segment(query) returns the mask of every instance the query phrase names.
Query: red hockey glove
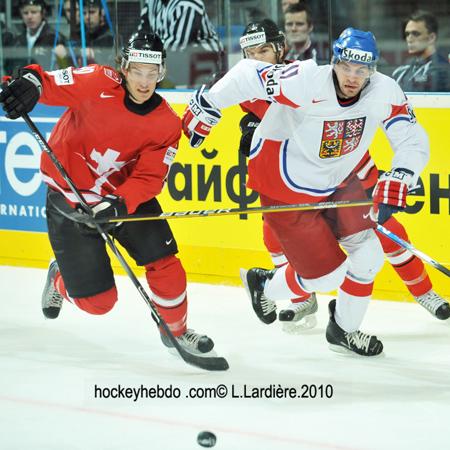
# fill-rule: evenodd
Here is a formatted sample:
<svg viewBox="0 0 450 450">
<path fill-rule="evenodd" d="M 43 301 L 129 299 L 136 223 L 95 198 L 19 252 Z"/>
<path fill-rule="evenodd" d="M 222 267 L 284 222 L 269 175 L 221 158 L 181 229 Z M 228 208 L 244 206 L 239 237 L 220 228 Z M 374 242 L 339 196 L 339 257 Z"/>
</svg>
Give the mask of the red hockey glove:
<svg viewBox="0 0 450 450">
<path fill-rule="evenodd" d="M 413 172 L 407 169 L 398 168 L 384 173 L 380 176 L 373 192 L 373 206 L 371 210 L 371 218 L 380 224 L 384 223 L 395 213 L 406 208 L 406 197 L 412 181 Z"/>
<path fill-rule="evenodd" d="M 221 117 L 221 112 L 206 98 L 206 94 L 204 94 L 205 87 L 204 85 L 194 93 L 182 117 L 182 125 L 184 134 L 188 137 L 191 147 L 195 148 L 199 147 L 210 132 L 212 127 L 218 123 Z"/>
</svg>

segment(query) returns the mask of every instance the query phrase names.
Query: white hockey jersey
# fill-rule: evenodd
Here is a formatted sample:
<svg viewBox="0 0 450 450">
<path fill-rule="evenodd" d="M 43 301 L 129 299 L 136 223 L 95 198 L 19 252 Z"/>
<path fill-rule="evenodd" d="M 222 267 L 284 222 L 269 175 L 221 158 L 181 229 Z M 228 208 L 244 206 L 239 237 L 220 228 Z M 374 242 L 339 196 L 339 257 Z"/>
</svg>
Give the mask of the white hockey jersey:
<svg viewBox="0 0 450 450">
<path fill-rule="evenodd" d="M 394 151 L 392 168 L 406 168 L 415 173 L 413 185 L 429 159 L 429 145 L 426 133 L 416 121 L 412 108 L 402 90 L 394 80 L 380 73 L 374 74 L 356 102 L 350 102 L 345 105 L 338 101 L 334 84 L 332 65 L 318 66 L 311 60 L 276 66 L 248 59 L 238 63 L 218 82 L 210 90 L 206 97 L 219 109 L 253 99 L 263 99 L 272 102 L 254 135 L 250 154 L 248 186 L 269 197 L 288 203 L 323 200 L 334 192 L 356 168 L 371 144 L 378 125 L 384 130 Z"/>
</svg>

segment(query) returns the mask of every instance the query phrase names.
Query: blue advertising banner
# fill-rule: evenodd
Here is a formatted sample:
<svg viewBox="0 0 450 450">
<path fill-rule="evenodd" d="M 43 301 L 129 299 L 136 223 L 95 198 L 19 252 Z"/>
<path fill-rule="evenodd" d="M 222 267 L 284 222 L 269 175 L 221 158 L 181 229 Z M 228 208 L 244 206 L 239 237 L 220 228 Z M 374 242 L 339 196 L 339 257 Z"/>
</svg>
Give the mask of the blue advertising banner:
<svg viewBox="0 0 450 450">
<path fill-rule="evenodd" d="M 39 145 L 29 130 L 22 118 L 14 121 L 6 119 L 2 114 L 0 118 L 0 229 L 20 231 L 46 231 L 45 206 L 45 186 L 42 182 L 39 170 L 41 150 Z M 30 116 L 46 139 L 48 140 L 53 127 L 66 108 L 59 107 L 51 107 L 43 105 L 38 105 Z"/>
</svg>

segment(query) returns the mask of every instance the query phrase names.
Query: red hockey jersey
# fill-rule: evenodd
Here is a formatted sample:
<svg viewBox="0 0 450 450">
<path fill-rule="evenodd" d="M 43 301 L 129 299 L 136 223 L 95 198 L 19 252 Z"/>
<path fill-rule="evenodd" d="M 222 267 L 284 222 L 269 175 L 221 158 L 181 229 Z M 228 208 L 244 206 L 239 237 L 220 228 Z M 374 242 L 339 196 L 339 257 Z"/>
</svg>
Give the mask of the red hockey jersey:
<svg viewBox="0 0 450 450">
<path fill-rule="evenodd" d="M 43 92 L 39 102 L 49 105 L 68 106 L 67 110 L 54 127 L 49 142 L 51 148 L 88 203 L 98 202 L 104 195 L 113 193 L 124 198 L 129 213 L 133 213 L 140 204 L 158 195 L 162 190 L 168 171 L 176 153 L 181 133 L 180 119 L 164 99 L 155 93 L 150 100 L 155 106 L 147 113 L 132 112 L 126 105 L 126 94 L 120 75 L 110 67 L 93 65 L 78 69 L 70 68 L 46 73 L 40 66 L 31 65 L 27 67 L 38 72 L 42 80 Z M 41 160 L 41 169 L 43 180 L 54 189 L 62 192 L 71 203 L 75 203 L 76 199 L 47 155 L 43 152 Z"/>
</svg>

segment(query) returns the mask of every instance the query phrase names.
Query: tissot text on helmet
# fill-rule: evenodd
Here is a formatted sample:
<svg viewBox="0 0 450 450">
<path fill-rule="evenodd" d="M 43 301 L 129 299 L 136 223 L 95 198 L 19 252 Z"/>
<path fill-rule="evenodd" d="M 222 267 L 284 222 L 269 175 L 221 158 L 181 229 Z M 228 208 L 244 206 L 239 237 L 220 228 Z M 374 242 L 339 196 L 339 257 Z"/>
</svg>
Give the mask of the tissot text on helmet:
<svg viewBox="0 0 450 450">
<path fill-rule="evenodd" d="M 162 64 L 162 53 L 153 51 L 145 50 L 130 50 L 128 58 L 129 62 L 137 62 L 157 64 Z"/>
<path fill-rule="evenodd" d="M 250 46 L 258 45 L 266 43 L 266 36 L 265 32 L 258 32 L 260 33 L 248 34 L 240 38 L 240 45 L 242 49 L 243 49 Z"/>
</svg>

